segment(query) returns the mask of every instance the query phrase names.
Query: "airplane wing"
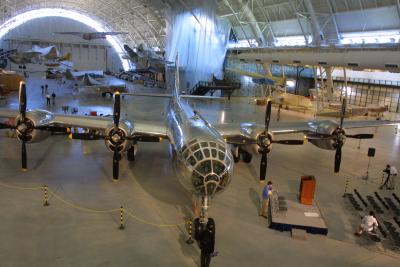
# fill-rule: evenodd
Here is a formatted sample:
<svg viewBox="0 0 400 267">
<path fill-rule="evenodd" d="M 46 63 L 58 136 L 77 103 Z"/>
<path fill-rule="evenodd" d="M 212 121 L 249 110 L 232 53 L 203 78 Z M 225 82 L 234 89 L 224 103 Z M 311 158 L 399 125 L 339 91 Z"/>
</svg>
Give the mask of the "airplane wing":
<svg viewBox="0 0 400 267">
<path fill-rule="evenodd" d="M 234 144 L 254 144 L 257 140 L 255 139 L 258 133 L 264 132 L 264 126 L 256 123 L 239 123 L 237 124 L 216 124 L 212 126 L 220 133 L 223 138 L 225 138 L 227 143 Z M 299 122 L 282 122 L 278 124 L 270 126 L 270 132 L 275 135 L 279 135 L 295 133 L 315 133 L 318 125 L 335 125 L 336 121 L 324 120 L 311 120 L 313 121 Z M 385 126 L 392 126 L 400 124 L 400 121 L 378 120 L 365 120 L 361 121 L 345 121 L 343 125 L 345 129 L 374 127 Z"/>
<path fill-rule="evenodd" d="M 258 73 L 249 72 L 234 68 L 226 68 L 226 70 L 234 72 L 239 74 L 242 75 L 254 78 L 261 79 L 269 78 L 265 75 Z"/>
<path fill-rule="evenodd" d="M 129 34 L 126 32 L 102 32 L 102 34 L 107 35 L 116 35 L 125 34 Z"/>
<path fill-rule="evenodd" d="M 109 128 L 113 126 L 113 117 L 86 116 L 57 114 L 52 114 L 53 118 L 45 124 L 48 126 L 72 127 L 92 129 L 95 130 L 104 131 Z M 139 138 L 153 137 L 157 137 L 165 139 L 169 139 L 166 122 L 162 121 L 159 122 L 155 121 L 142 120 L 138 119 L 139 120 L 133 120 L 134 130 L 133 134 Z M 19 115 L 19 111 L 11 109 L 4 108 L 0 108 L 0 118 L 14 119 Z"/>
<path fill-rule="evenodd" d="M 53 34 L 69 35 L 75 35 L 80 36 L 84 34 L 83 32 L 53 32 Z"/>
</svg>

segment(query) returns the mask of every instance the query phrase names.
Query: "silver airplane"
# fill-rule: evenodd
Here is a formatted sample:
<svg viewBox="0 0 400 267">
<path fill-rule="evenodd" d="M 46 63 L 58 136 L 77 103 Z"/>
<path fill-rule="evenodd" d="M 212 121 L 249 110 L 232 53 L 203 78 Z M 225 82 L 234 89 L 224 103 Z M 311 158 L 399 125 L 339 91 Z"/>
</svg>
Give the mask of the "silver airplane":
<svg viewBox="0 0 400 267">
<path fill-rule="evenodd" d="M 212 125 L 187 103 L 185 96 L 179 94 L 179 70 L 176 70 L 175 86 L 172 95 L 157 95 L 170 98 L 168 112 L 167 121 L 160 124 L 153 121 L 129 120 L 120 120 L 120 94 L 116 93 L 114 97 L 114 106 L 113 117 L 97 117 L 55 114 L 42 109 L 26 110 L 26 92 L 25 83 L 21 82 L 19 97 L 19 110 L 0 109 L 0 118 L 16 119 L 14 124 L 0 123 L 0 129 L 14 129 L 22 145 L 21 161 L 23 170 L 27 168 L 27 160 L 26 143 L 40 141 L 50 136 L 50 132 L 69 133 L 69 128 L 74 127 L 95 130 L 88 133 L 70 133 L 70 139 L 93 140 L 103 139 L 107 148 L 113 153 L 113 179 L 118 179 L 119 165 L 121 153 L 126 152 L 129 161 L 135 160 L 138 142 L 159 142 L 164 139 L 170 143 L 173 152 L 172 156 L 181 184 L 194 195 L 200 208 L 199 221 L 204 224 L 208 221 L 208 209 L 213 197 L 226 189 L 232 179 L 234 164 L 242 157 L 243 161 L 250 162 L 252 158 L 250 147 L 255 147 L 255 153 L 261 154 L 260 175 L 260 180 L 265 180 L 267 168 L 267 156 L 271 149 L 273 143 L 291 145 L 302 145 L 304 140 L 276 140 L 275 136 L 288 133 L 304 133 L 311 143 L 323 149 L 336 150 L 335 159 L 335 172 L 339 171 L 341 159 L 342 147 L 345 141 L 346 137 L 362 139 L 374 138 L 372 134 L 347 135 L 344 128 L 372 127 L 397 124 L 397 121 L 361 121 L 343 122 L 343 115 L 340 122 L 327 120 L 279 124 L 270 129 L 269 125 L 271 113 L 271 102 L 267 103 L 265 125 L 257 125 L 253 123 L 229 124 L 218 124 Z M 345 104 L 341 112 L 345 113 Z"/>
</svg>

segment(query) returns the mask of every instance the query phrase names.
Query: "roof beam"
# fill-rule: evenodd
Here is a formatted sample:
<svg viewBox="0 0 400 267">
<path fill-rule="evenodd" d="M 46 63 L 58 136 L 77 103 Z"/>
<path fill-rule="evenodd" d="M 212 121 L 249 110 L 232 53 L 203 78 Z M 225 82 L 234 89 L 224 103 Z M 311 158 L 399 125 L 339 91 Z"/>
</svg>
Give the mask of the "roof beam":
<svg viewBox="0 0 400 267">
<path fill-rule="evenodd" d="M 322 31 L 321 30 L 316 14 L 312 3 L 311 0 L 303 0 L 303 1 L 305 5 L 306 9 L 310 16 L 312 28 L 313 40 L 314 45 L 319 46 L 320 46 L 322 40 L 323 42 L 324 40 L 324 36 Z"/>
</svg>

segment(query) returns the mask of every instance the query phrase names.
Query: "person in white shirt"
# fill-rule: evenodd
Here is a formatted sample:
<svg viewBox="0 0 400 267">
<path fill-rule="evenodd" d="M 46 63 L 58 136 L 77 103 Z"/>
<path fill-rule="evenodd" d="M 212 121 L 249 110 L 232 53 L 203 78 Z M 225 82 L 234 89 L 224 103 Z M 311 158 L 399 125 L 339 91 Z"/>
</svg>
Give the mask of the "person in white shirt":
<svg viewBox="0 0 400 267">
<path fill-rule="evenodd" d="M 359 236 L 364 232 L 370 233 L 376 230 L 378 226 L 378 223 L 375 217 L 375 215 L 373 211 L 371 211 L 368 213 L 370 214 L 363 217 L 360 225 L 359 226 L 358 231 L 354 234 L 358 236 Z"/>
<path fill-rule="evenodd" d="M 386 174 L 386 178 L 384 182 L 380 187 L 380 189 L 383 189 L 385 187 L 386 189 L 393 190 L 395 186 L 395 179 L 397 179 L 398 172 L 396 167 L 392 166 L 388 164 L 384 170 L 382 171 Z"/>
<path fill-rule="evenodd" d="M 390 168 L 390 173 L 391 177 L 389 187 L 388 189 L 390 190 L 394 190 L 395 188 L 395 180 L 396 180 L 398 175 L 398 171 L 396 167 L 392 166 Z"/>
</svg>

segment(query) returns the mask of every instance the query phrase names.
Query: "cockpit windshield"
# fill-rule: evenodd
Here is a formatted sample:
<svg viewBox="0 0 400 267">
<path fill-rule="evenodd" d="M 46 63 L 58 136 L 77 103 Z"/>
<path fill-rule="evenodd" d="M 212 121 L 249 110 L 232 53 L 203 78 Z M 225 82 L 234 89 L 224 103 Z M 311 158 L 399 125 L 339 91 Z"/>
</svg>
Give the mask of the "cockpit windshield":
<svg viewBox="0 0 400 267">
<path fill-rule="evenodd" d="M 223 191 L 230 181 L 232 173 L 232 160 L 231 155 L 226 148 L 225 144 L 221 144 L 219 143 L 193 140 L 187 145 L 183 146 L 182 151 L 182 155 L 187 163 L 188 167 L 192 169 L 192 173 L 191 182 L 196 194 L 207 195 L 213 195 L 216 193 Z"/>
</svg>

